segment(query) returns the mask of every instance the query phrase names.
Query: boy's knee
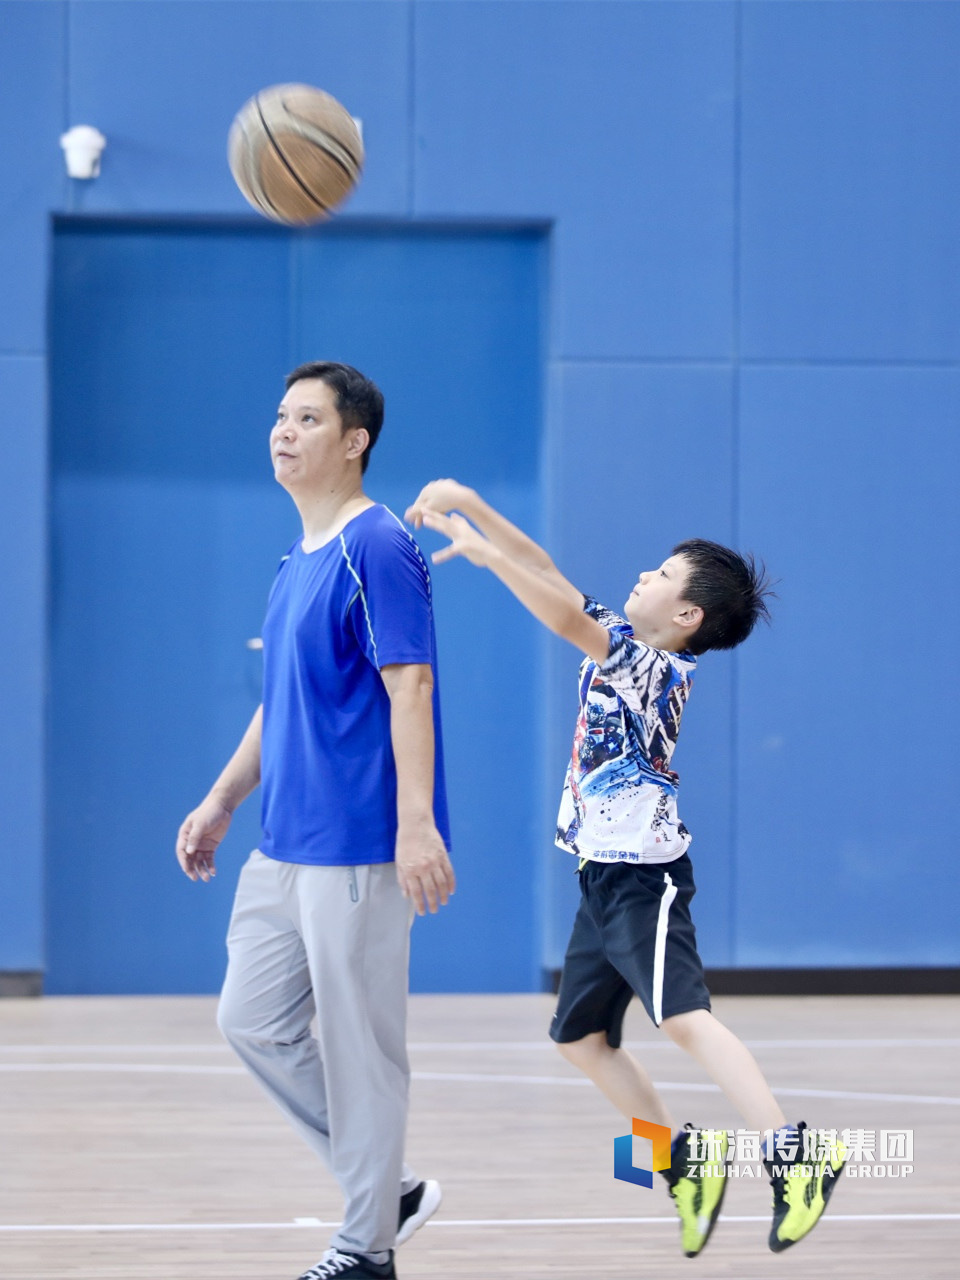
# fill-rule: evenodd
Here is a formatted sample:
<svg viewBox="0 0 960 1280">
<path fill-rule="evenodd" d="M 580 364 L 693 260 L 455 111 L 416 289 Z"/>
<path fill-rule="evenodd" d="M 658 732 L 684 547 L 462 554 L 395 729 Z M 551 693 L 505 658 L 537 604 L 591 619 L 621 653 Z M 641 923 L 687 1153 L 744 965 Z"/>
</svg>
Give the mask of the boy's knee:
<svg viewBox="0 0 960 1280">
<path fill-rule="evenodd" d="M 590 1034 L 576 1041 L 562 1042 L 557 1042 L 556 1047 L 562 1056 L 573 1065 L 581 1069 L 588 1063 L 594 1060 L 608 1048 L 605 1032 Z"/>
<path fill-rule="evenodd" d="M 697 1009 L 689 1012 L 676 1015 L 664 1019 L 660 1024 L 660 1028 L 680 1049 L 690 1050 L 699 1032 L 703 1025 L 703 1021 L 711 1017 L 709 1011 L 702 1009 Z"/>
</svg>

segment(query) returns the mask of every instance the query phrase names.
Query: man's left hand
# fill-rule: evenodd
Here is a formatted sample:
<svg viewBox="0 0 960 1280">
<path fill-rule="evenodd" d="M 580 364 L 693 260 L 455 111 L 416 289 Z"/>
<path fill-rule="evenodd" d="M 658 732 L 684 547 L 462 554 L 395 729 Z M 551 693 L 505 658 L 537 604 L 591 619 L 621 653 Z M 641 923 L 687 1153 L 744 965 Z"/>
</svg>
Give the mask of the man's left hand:
<svg viewBox="0 0 960 1280">
<path fill-rule="evenodd" d="M 418 915 L 424 915 L 427 910 L 435 914 L 440 905 L 446 905 L 455 888 L 454 871 L 441 835 L 432 821 L 411 825 L 399 824 L 396 846 L 396 861 L 398 880 L 404 896 L 412 900 Z"/>
</svg>

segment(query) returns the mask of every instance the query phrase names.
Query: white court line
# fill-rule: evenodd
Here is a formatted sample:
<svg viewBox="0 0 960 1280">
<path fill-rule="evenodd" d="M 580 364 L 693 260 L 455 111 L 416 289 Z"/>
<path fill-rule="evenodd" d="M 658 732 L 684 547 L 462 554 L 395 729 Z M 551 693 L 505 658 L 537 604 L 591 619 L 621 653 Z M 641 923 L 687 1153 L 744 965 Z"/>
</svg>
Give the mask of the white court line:
<svg viewBox="0 0 960 1280">
<path fill-rule="evenodd" d="M 771 1090 L 777 1095 L 853 1100 L 915 1103 L 923 1104 L 960 1106 L 960 1097 L 954 1097 L 800 1088 L 771 1085 Z M 551 1084 L 590 1087 L 593 1081 L 582 1077 L 568 1077 L 501 1075 L 475 1073 L 435 1073 L 414 1071 L 412 1075 L 414 1079 L 437 1081 L 455 1081 L 469 1083 L 484 1083 Z M 689 1092 L 722 1092 L 717 1085 L 700 1083 L 652 1081 L 656 1089 Z"/>
<path fill-rule="evenodd" d="M 834 1039 L 743 1039 L 742 1043 L 752 1049 L 805 1049 L 914 1048 L 960 1048 L 960 1038 L 880 1038 Z M 547 1050 L 555 1051 L 557 1046 L 545 1035 L 541 1041 L 409 1042 L 408 1049 L 413 1050 L 453 1052 L 458 1050 L 488 1052 Z M 638 1051 L 671 1049 L 676 1046 L 665 1036 L 658 1040 L 624 1040 L 624 1047 Z"/>
<path fill-rule="evenodd" d="M 247 1074 L 245 1068 L 233 1066 L 133 1063 L 19 1063 L 0 1063 L 0 1073 L 63 1074 L 72 1073 L 204 1075 L 217 1076 L 243 1076 Z M 771 1085 L 773 1092 L 782 1096 L 930 1105 L 960 1106 L 960 1097 L 837 1090 Z M 435 1082 L 534 1085 L 574 1087 L 592 1087 L 592 1082 L 585 1077 L 516 1075 L 511 1074 L 433 1072 L 413 1071 L 412 1080 Z M 719 1087 L 713 1084 L 688 1082 L 653 1081 L 656 1088 L 668 1091 L 703 1093 L 720 1093 Z"/>
<path fill-rule="evenodd" d="M 193 1075 L 247 1075 L 245 1068 L 237 1066 L 221 1066 L 145 1063 L 93 1063 L 89 1062 L 71 1063 L 58 1062 L 50 1063 L 17 1062 L 13 1063 L 0 1063 L 0 1073 L 28 1072 L 33 1073 L 115 1073 Z"/>
<path fill-rule="evenodd" d="M 213 1042 L 208 1044 L 47 1044 L 40 1043 L 0 1045 L 0 1054 L 18 1053 L 22 1052 L 41 1053 L 156 1053 L 178 1054 L 182 1053 L 229 1052 L 229 1045 Z"/>
<path fill-rule="evenodd" d="M 341 1223 L 310 1218 L 281 1222 L 73 1224 L 0 1224 L 0 1233 L 105 1233 L 288 1230 L 337 1227 Z M 433 1220 L 424 1225 L 429 1229 L 462 1228 L 585 1227 L 618 1225 L 639 1226 L 668 1224 L 675 1228 L 677 1220 L 676 1215 L 660 1217 L 548 1218 L 456 1220 L 449 1219 Z M 903 1222 L 960 1221 L 960 1213 L 921 1213 L 839 1214 L 830 1212 L 824 1215 L 822 1222 Z M 769 1223 L 769 1215 L 720 1215 L 720 1221 L 727 1223 Z"/>
<path fill-rule="evenodd" d="M 960 1038 L 865 1038 L 835 1039 L 745 1039 L 741 1042 L 751 1049 L 795 1049 L 940 1048 L 960 1048 Z M 185 1044 L 35 1044 L 0 1045 L 0 1054 L 23 1053 L 153 1053 L 182 1054 L 231 1052 L 223 1042 Z M 412 1051 L 437 1052 L 467 1052 L 556 1051 L 555 1045 L 545 1034 L 542 1039 L 531 1041 L 458 1041 L 410 1042 L 407 1047 Z M 623 1041 L 626 1048 L 639 1051 L 674 1049 L 673 1042 L 665 1037 L 659 1040 Z"/>
</svg>

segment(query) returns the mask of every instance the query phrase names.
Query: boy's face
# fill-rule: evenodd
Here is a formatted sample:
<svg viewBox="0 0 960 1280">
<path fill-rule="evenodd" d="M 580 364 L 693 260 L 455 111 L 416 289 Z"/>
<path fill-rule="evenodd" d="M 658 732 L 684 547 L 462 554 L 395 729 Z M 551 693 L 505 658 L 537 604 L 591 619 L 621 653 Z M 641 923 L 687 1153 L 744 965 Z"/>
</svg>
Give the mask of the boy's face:
<svg viewBox="0 0 960 1280">
<path fill-rule="evenodd" d="M 689 568 L 685 557 L 678 555 L 669 557 L 658 569 L 643 571 L 624 605 L 624 614 L 633 627 L 636 637 L 655 643 L 673 627 L 674 620 L 690 607 L 684 596 Z"/>
</svg>

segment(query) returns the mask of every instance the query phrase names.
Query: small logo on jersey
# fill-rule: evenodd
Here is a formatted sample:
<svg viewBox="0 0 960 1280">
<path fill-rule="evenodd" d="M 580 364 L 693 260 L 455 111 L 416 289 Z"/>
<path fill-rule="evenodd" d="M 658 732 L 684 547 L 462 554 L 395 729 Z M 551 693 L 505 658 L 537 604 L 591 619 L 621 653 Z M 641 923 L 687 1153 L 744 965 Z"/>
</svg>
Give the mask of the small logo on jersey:
<svg viewBox="0 0 960 1280">
<path fill-rule="evenodd" d="M 632 1133 L 614 1139 L 614 1177 L 649 1189 L 653 1188 L 653 1173 L 668 1168 L 671 1163 L 671 1130 L 667 1127 L 647 1122 L 634 1117 L 632 1121 Z M 633 1162 L 633 1137 L 650 1138 L 652 1145 L 652 1169 L 635 1166 Z"/>
</svg>

